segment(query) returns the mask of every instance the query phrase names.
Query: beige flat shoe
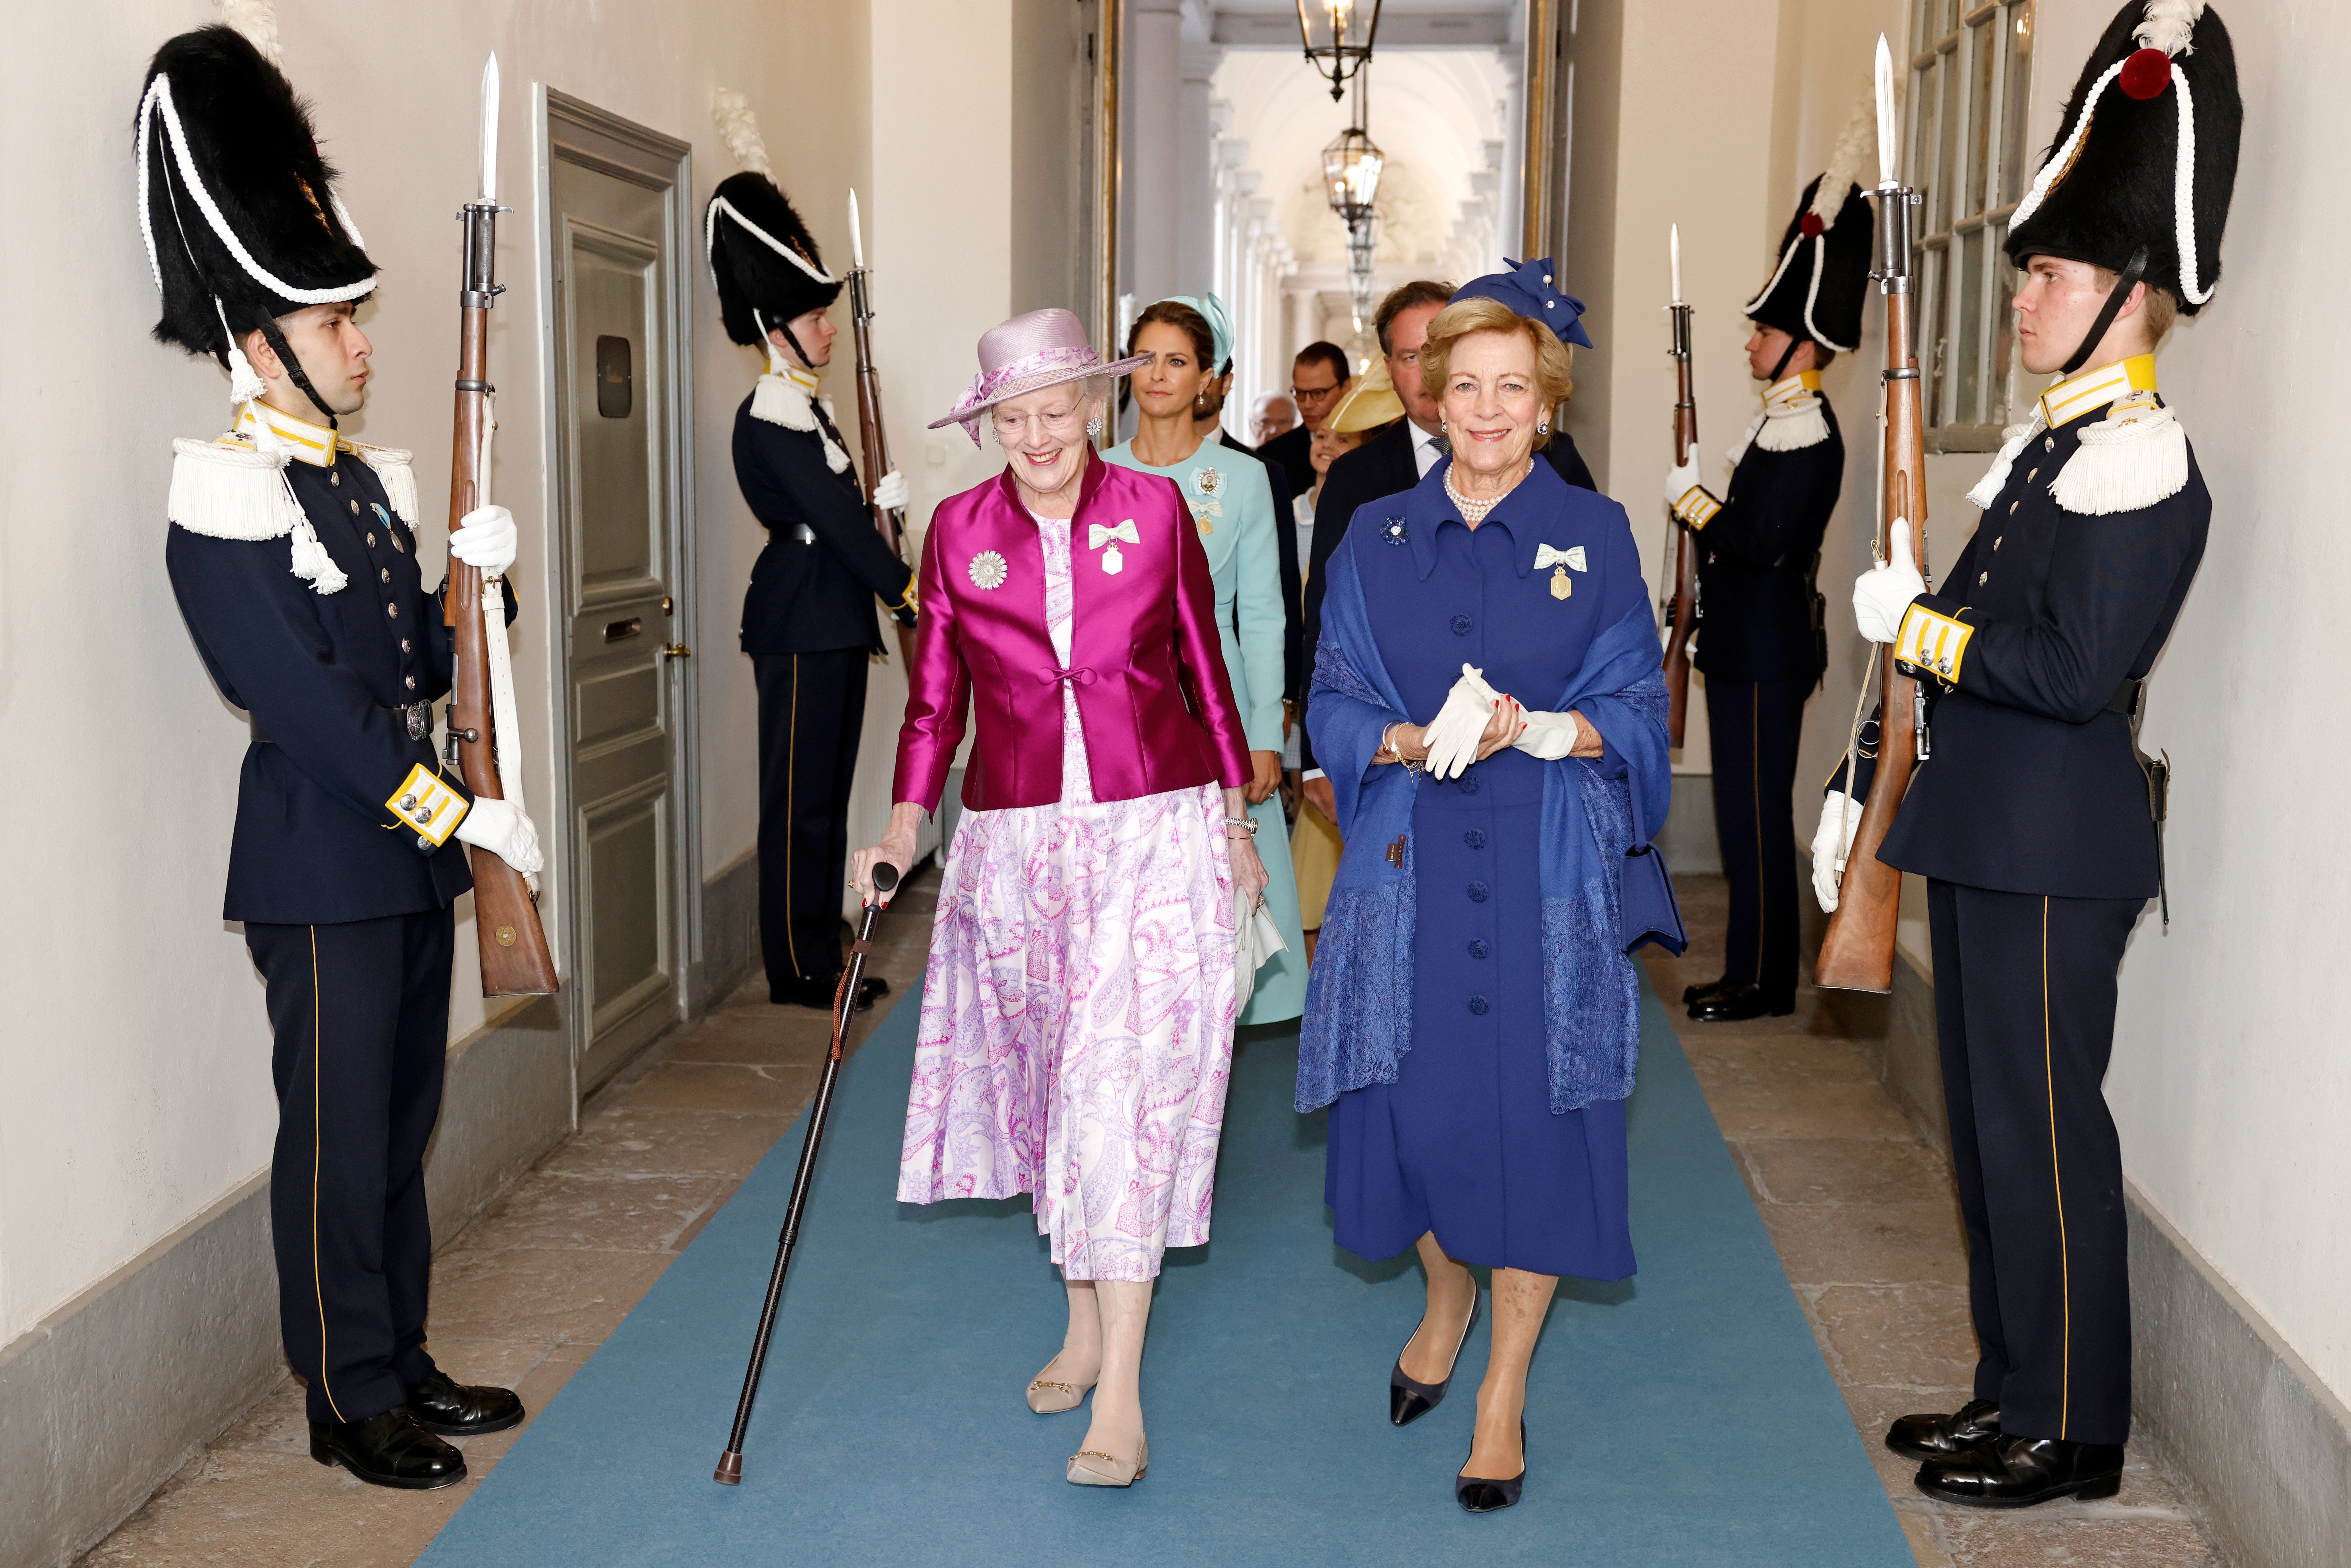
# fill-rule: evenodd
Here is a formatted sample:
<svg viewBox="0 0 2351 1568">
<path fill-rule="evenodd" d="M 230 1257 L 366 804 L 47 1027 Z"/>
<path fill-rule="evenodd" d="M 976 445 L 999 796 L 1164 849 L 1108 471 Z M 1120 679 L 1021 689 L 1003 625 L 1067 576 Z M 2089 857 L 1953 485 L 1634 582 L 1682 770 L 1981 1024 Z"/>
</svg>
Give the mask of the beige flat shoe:
<svg viewBox="0 0 2351 1568">
<path fill-rule="evenodd" d="M 1078 1407 L 1094 1385 L 1092 1382 L 1082 1384 L 1051 1380 L 1040 1375 L 1027 1387 L 1026 1398 L 1030 1410 L 1040 1415 L 1064 1413 Z M 1050 1363 L 1047 1371 L 1052 1370 Z"/>
<path fill-rule="evenodd" d="M 1072 1485 L 1125 1488 L 1144 1479 L 1147 1470 L 1147 1447 L 1139 1459 L 1133 1464 L 1100 1451 L 1083 1450 L 1069 1458 L 1066 1480 Z"/>
</svg>

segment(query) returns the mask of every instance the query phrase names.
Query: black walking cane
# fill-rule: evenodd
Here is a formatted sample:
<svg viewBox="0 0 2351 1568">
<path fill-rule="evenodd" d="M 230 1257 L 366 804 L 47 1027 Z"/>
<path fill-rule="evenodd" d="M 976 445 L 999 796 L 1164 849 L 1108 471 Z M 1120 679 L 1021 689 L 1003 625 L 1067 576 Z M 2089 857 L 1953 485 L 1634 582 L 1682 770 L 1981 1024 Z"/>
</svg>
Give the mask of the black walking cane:
<svg viewBox="0 0 2351 1568">
<path fill-rule="evenodd" d="M 772 1334 L 789 1260 L 796 1242 L 843 1052 L 843 1046 L 876 925 L 883 907 L 879 895 L 893 892 L 899 882 L 898 869 L 883 862 L 872 868 L 877 900 L 863 911 L 862 925 L 836 998 L 831 1048 L 812 1106 L 775 1260 L 728 1443 L 713 1476 L 716 1483 L 740 1485 L 744 1441 L 755 1397 Z"/>
</svg>

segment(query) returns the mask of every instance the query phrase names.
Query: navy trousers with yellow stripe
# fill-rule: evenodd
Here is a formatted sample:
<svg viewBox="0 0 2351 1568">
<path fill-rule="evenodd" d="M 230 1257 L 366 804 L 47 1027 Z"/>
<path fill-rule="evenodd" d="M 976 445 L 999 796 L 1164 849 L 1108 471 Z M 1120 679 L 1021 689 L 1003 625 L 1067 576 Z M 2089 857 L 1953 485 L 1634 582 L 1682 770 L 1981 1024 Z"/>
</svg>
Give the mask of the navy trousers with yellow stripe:
<svg viewBox="0 0 2351 1568">
<path fill-rule="evenodd" d="M 444 909 L 349 923 L 296 925 L 247 924 L 246 944 L 266 985 L 280 1118 L 271 1175 L 271 1208 L 284 1348 L 292 1370 L 306 1381 L 308 1416 L 315 1421 L 359 1421 L 407 1402 L 406 1387 L 434 1370 L 424 1346 L 432 1240 L 422 1165 L 442 1098 L 446 1053 L 454 916 Z"/>
<path fill-rule="evenodd" d="M 831 983 L 843 966 L 841 933 L 849 842 L 847 815 L 865 708 L 869 652 L 857 648 L 805 653 L 752 655 L 758 695 L 760 780 L 758 836 L 760 931 L 764 962 L 774 1001 L 786 1001 L 796 981 Z"/>
<path fill-rule="evenodd" d="M 1803 711 L 1813 680 L 1738 681 L 1708 675 L 1705 684 L 1713 770 L 1713 804 L 1728 894 L 1724 979 L 1731 985 L 1755 983 L 1772 997 L 1792 997 L 1796 987 L 1800 941 L 1792 794 Z"/>
<path fill-rule="evenodd" d="M 2119 1141 L 2101 1085 L 2112 1050 L 2119 961 L 2145 900 L 2058 898 L 1928 883 L 1937 1019 L 1958 1191 L 1969 1243 L 1971 1308 L 1980 1348 L 1975 1396 L 1999 1402 L 2003 1432 L 2096 1444 L 2126 1443 L 2131 1410 L 2131 1337 Z"/>
</svg>

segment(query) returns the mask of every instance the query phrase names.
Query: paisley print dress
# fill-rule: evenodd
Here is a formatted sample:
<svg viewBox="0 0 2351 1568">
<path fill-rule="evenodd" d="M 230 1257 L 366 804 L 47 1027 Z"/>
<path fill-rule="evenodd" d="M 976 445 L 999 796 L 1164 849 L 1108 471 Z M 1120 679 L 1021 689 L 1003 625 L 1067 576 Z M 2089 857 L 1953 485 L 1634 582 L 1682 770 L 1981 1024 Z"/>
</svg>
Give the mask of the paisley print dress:
<svg viewBox="0 0 2351 1568">
<path fill-rule="evenodd" d="M 1157 1276 L 1165 1249 L 1206 1243 L 1235 1026 L 1233 895 L 1220 790 L 1213 784 L 1106 804 L 1093 801 L 1075 693 L 1063 687 L 1063 798 L 1057 804 L 964 813 L 947 854 L 925 981 L 897 1196 L 904 1203 L 1030 1195 L 1040 1231 L 1066 1278 L 1145 1281 Z M 1039 517 L 1049 632 L 1062 664 L 1071 658 L 1071 522 Z"/>
</svg>

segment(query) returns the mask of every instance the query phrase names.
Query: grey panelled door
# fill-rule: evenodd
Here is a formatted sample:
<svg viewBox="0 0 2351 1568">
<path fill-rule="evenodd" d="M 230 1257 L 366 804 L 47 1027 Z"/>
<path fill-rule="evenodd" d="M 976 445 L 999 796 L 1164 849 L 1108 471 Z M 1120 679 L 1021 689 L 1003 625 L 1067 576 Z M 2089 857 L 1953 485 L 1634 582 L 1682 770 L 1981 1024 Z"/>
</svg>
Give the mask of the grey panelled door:
<svg viewBox="0 0 2351 1568">
<path fill-rule="evenodd" d="M 575 966 L 582 1092 L 607 1075 L 680 1014 L 681 901 L 675 769 L 680 685 L 672 663 L 686 654 L 672 636 L 674 535 L 671 422 L 676 417 L 675 359 L 668 340 L 667 191 L 558 158 L 550 167 L 564 518 L 568 559 L 570 831 L 578 870 Z"/>
</svg>

